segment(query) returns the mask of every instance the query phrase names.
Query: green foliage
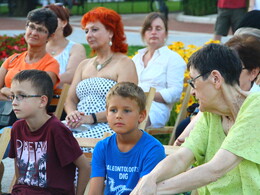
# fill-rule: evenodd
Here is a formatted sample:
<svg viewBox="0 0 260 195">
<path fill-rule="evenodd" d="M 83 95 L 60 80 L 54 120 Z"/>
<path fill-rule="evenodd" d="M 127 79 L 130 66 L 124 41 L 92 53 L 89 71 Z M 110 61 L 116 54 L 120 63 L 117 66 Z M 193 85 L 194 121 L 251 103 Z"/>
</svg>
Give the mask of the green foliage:
<svg viewBox="0 0 260 195">
<path fill-rule="evenodd" d="M 184 14 L 188 15 L 201 16 L 211 14 L 213 14 L 217 12 L 217 0 L 183 0 L 183 8 Z"/>
<path fill-rule="evenodd" d="M 150 7 L 150 0 L 142 1 L 135 1 L 131 0 L 133 1 L 115 2 L 98 2 L 94 3 L 90 2 L 85 2 L 84 11 L 81 9 L 80 8 L 80 13 L 82 14 L 86 12 L 93 8 L 98 7 L 100 6 L 105 7 L 112 9 L 121 14 L 141 13 L 147 13 L 151 12 Z M 170 0 L 166 1 L 167 7 L 168 5 L 169 12 L 173 12 L 180 11 L 181 9 L 181 1 L 168 1 Z M 77 12 L 77 8 L 75 5 L 72 10 L 72 14 L 78 14 Z"/>
<path fill-rule="evenodd" d="M 128 51 L 127 55 L 129 56 L 133 56 L 139 49 L 143 48 L 143 46 L 128 46 Z M 92 57 L 91 54 L 91 47 L 90 49 L 89 45 L 85 44 L 83 44 L 86 50 L 87 56 L 88 58 Z"/>
<path fill-rule="evenodd" d="M 131 1 L 117 2 L 89 2 L 85 1 L 83 10 L 81 6 L 73 6 L 71 13 L 74 15 L 82 15 L 91 9 L 95 7 L 99 7 L 100 6 L 109 8 L 114 10 L 121 14 L 143 13 L 147 13 L 151 12 L 150 7 L 150 0 L 142 0 L 144 1 L 138 0 L 140 1 L 134 0 L 136 1 L 132 0 Z M 168 5 L 169 12 L 174 12 L 179 11 L 182 9 L 182 5 L 181 1 L 179 1 L 165 0 L 167 7 Z M 8 15 L 8 9 L 7 5 L 2 5 L 4 6 L 0 6 L 0 15 Z"/>
</svg>

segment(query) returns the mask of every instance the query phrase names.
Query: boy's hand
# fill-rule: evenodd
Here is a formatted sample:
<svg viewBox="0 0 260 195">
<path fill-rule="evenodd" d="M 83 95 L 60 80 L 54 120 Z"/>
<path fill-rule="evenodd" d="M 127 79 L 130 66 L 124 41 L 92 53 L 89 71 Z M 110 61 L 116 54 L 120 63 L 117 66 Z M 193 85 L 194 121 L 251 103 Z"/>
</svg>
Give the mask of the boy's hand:
<svg viewBox="0 0 260 195">
<path fill-rule="evenodd" d="M 156 194 L 157 188 L 156 190 L 157 186 L 156 181 L 147 175 L 145 176 L 140 180 L 139 181 L 137 185 L 134 189 L 130 194 L 131 195 L 156 195 L 157 193 Z"/>
</svg>

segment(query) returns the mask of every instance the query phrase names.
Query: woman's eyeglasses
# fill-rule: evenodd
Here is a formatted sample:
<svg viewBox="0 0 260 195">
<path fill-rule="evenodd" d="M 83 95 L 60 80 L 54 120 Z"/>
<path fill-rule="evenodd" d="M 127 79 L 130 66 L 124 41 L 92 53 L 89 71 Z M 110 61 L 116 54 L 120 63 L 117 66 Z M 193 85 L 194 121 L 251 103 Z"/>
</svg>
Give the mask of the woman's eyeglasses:
<svg viewBox="0 0 260 195">
<path fill-rule="evenodd" d="M 194 78 L 187 81 L 191 86 L 191 87 L 195 89 L 195 85 L 194 84 L 196 79 L 198 79 L 200 77 L 205 75 L 209 73 L 210 72 L 206 72 L 206 73 L 198 75 L 198 76 Z"/>
<path fill-rule="evenodd" d="M 26 27 L 28 29 L 31 31 L 37 30 L 36 31 L 37 33 L 44 34 L 48 34 L 48 30 L 46 30 L 40 27 L 37 27 L 33 24 L 27 24 Z"/>
</svg>

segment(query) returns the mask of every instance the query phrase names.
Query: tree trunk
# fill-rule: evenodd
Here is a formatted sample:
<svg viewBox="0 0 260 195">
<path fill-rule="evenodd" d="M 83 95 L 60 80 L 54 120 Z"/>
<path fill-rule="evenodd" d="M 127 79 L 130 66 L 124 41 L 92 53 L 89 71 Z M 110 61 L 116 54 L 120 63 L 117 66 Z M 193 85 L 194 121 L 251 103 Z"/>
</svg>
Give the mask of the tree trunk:
<svg viewBox="0 0 260 195">
<path fill-rule="evenodd" d="M 9 15 L 12 16 L 27 16 L 28 12 L 36 8 L 37 2 L 37 0 L 9 0 L 8 4 L 9 10 Z"/>
</svg>

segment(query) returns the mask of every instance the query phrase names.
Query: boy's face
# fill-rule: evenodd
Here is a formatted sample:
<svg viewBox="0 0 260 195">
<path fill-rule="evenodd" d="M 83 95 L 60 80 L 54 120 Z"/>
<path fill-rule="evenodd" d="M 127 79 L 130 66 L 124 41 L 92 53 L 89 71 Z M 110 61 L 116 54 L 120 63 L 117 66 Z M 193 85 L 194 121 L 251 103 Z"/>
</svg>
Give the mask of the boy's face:
<svg viewBox="0 0 260 195">
<path fill-rule="evenodd" d="M 136 101 L 129 98 L 126 98 L 116 95 L 113 96 L 112 95 L 108 101 L 107 114 L 107 119 L 110 127 L 118 134 L 128 134 L 136 130 L 138 130 L 138 125 L 144 120 L 146 116 L 146 112 L 145 110 L 141 111 Z"/>
<path fill-rule="evenodd" d="M 14 98 L 12 103 L 14 112 L 19 119 L 27 119 L 36 115 L 34 114 L 39 111 L 39 108 L 44 106 L 44 100 L 43 96 L 37 97 L 25 97 L 28 96 L 33 96 L 38 95 L 34 89 L 29 81 L 17 82 L 19 81 L 13 81 L 11 85 L 11 92 L 13 96 L 14 94 Z"/>
</svg>

